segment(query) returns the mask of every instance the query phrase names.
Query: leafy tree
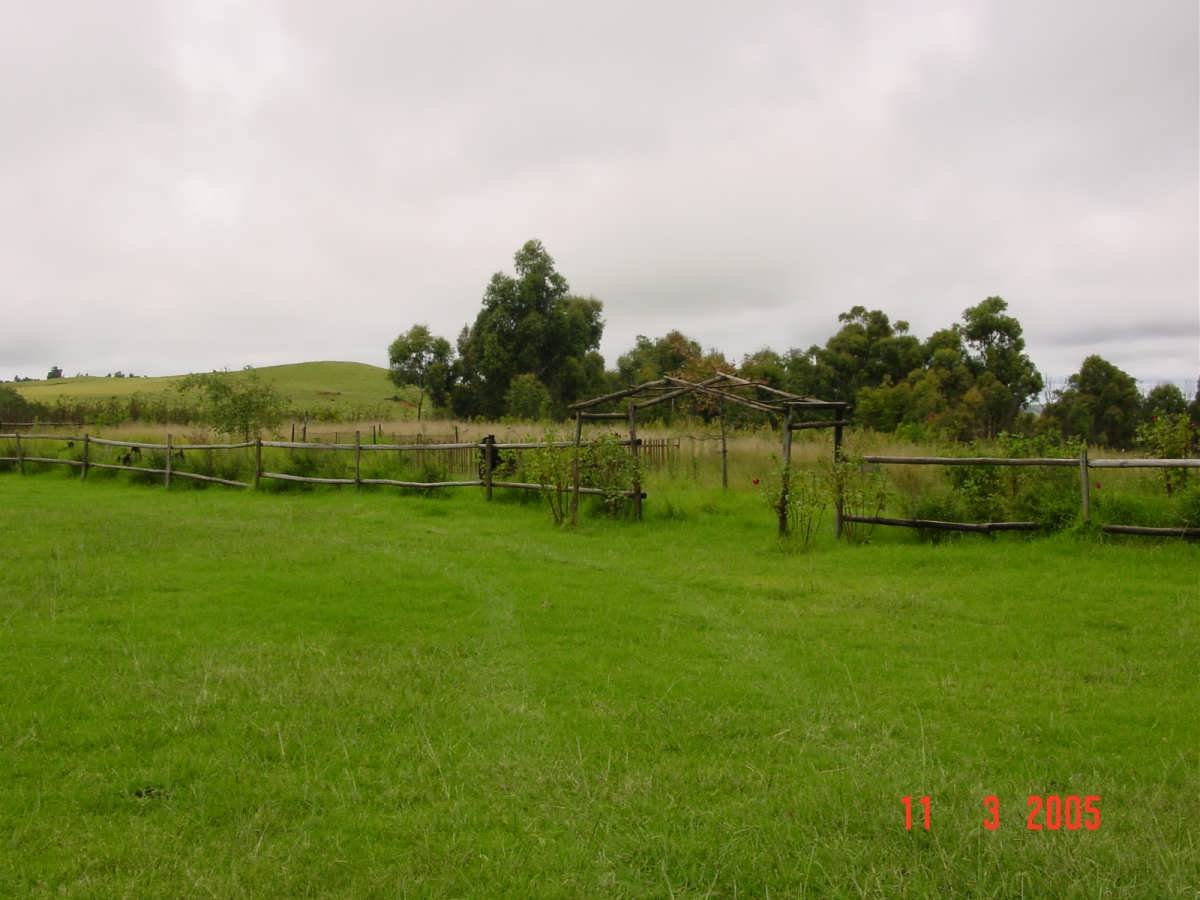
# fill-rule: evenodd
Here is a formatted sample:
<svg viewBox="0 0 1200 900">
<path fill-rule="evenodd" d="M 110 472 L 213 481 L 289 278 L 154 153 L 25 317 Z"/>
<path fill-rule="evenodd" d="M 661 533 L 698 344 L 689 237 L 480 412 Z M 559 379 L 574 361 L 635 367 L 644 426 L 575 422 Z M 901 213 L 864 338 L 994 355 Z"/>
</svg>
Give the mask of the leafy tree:
<svg viewBox="0 0 1200 900">
<path fill-rule="evenodd" d="M 514 377 L 511 381 L 505 397 L 505 408 L 509 416 L 524 421 L 538 421 L 548 416 L 551 400 L 549 392 L 545 385 L 530 373 L 524 373 Z"/>
<path fill-rule="evenodd" d="M 46 377 L 47 380 L 58 379 L 63 377 L 63 371 L 59 366 L 55 365 L 49 371 Z"/>
<path fill-rule="evenodd" d="M 1151 416 L 1137 428 L 1136 437 L 1138 445 L 1157 458 L 1183 458 L 1189 456 L 1196 442 L 1197 434 L 1185 411 Z M 1165 468 L 1158 471 L 1168 495 L 1186 486 L 1189 473 L 1187 469 L 1173 469 Z"/>
<path fill-rule="evenodd" d="M 862 306 L 856 306 L 838 316 L 841 327 L 823 346 L 810 348 L 809 355 L 814 360 L 811 391 L 823 399 L 842 400 L 854 403 L 861 388 L 882 385 L 887 378 L 896 383 L 922 364 L 921 344 L 917 338 L 908 334 L 908 323 L 900 320 L 893 324 L 887 315 L 879 310 L 868 310 Z"/>
<path fill-rule="evenodd" d="M 14 388 L 6 385 L 0 385 L 0 421 L 27 421 L 37 418 L 41 411 L 39 405 L 29 401 Z"/>
<path fill-rule="evenodd" d="M 985 432 L 988 437 L 1011 428 L 1018 414 L 1043 387 L 1043 379 L 1030 359 L 1024 352 L 1025 345 L 1020 324 L 1016 318 L 1006 314 L 1008 304 L 1001 297 L 993 296 L 964 311 L 961 333 L 969 352 L 970 366 L 976 376 L 982 398 L 979 411 L 984 417 Z M 984 373 L 992 378 L 983 380 Z"/>
<path fill-rule="evenodd" d="M 1096 354 L 1084 359 L 1079 372 L 1069 376 L 1067 387 L 1055 393 L 1055 398 L 1043 411 L 1044 417 L 1057 426 L 1064 436 L 1085 438 L 1090 443 L 1117 448 L 1131 447 L 1140 416 L 1141 400 L 1134 378 Z"/>
<path fill-rule="evenodd" d="M 624 386 L 630 386 L 661 378 L 666 375 L 679 376 L 689 363 L 702 357 L 703 353 L 700 344 L 675 329 L 653 341 L 644 335 L 638 335 L 633 349 L 618 358 L 617 369 Z"/>
<path fill-rule="evenodd" d="M 449 396 L 452 371 L 452 347 L 446 339 L 432 335 L 428 327 L 418 323 L 395 339 L 389 347 L 390 378 L 399 386 L 413 385 L 420 389 L 417 407 L 417 420 L 421 419 L 424 398 L 428 395 L 435 405 L 444 405 Z"/>
<path fill-rule="evenodd" d="M 288 401 L 276 391 L 273 386 L 261 380 L 257 372 L 252 370 L 238 373 L 218 372 L 190 375 L 179 384 L 180 392 L 199 394 L 204 420 L 223 433 L 241 435 L 245 441 L 264 430 L 277 427 L 283 418 Z"/>
<path fill-rule="evenodd" d="M 1146 419 L 1157 417 L 1176 415 L 1187 411 L 1187 401 L 1183 393 L 1175 384 L 1163 383 L 1154 387 L 1146 397 L 1143 406 L 1143 414 Z"/>
<path fill-rule="evenodd" d="M 539 240 L 528 241 L 514 256 L 515 277 L 497 272 L 484 291 L 483 306 L 472 326 L 465 328 L 458 341 L 459 358 L 454 368 L 455 384 L 452 395 L 455 411 L 461 415 L 498 417 L 504 411 L 506 395 L 514 376 L 530 373 L 548 389 L 554 414 L 560 414 L 565 405 L 589 393 L 603 378 L 603 361 L 597 351 L 603 330 L 602 305 L 599 300 L 570 295 L 567 280 L 554 268 L 554 261 Z"/>
<path fill-rule="evenodd" d="M 768 386 L 787 390 L 786 385 L 789 380 L 788 363 L 786 359 L 774 350 L 765 347 L 755 352 L 744 356 L 738 372 L 743 378 L 764 383 Z"/>
</svg>

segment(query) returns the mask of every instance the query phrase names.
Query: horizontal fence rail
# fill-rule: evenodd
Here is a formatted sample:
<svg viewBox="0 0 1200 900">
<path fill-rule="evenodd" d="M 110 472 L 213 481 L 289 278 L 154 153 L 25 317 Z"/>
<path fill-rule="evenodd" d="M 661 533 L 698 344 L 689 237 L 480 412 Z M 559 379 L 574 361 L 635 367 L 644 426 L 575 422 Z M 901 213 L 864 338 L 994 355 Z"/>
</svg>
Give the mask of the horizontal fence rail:
<svg viewBox="0 0 1200 900">
<path fill-rule="evenodd" d="M 576 447 L 576 442 L 567 440 L 546 442 L 496 441 L 491 435 L 479 441 L 421 442 L 398 444 L 362 443 L 360 434 L 354 443 L 265 440 L 204 444 L 175 444 L 169 434 L 163 443 L 76 436 L 8 433 L 0 435 L 0 440 L 15 440 L 18 456 L 0 456 L 0 461 L 17 462 L 23 472 L 25 463 L 61 464 L 81 468 L 85 478 L 88 469 L 125 471 L 161 476 L 168 486 L 172 476 L 242 488 L 254 488 L 263 479 L 296 483 L 345 486 L 376 485 L 426 490 L 450 488 L 485 487 L 490 498 L 492 488 L 543 491 L 572 491 L 572 487 L 504 480 L 494 477 L 498 461 L 494 455 L 498 451 L 534 450 L 551 448 L 565 450 Z M 436 454 L 449 466 L 448 454 L 454 454 L 462 463 L 460 469 L 479 469 L 484 476 L 459 480 L 410 480 L 362 476 L 360 464 L 361 455 L 374 451 L 389 451 L 414 454 L 418 462 Z M 350 452 L 355 453 L 355 472 L 353 477 L 312 476 L 265 470 L 262 465 L 262 448 L 313 451 Z M 183 452 L 244 450 L 255 449 L 255 478 L 253 483 L 180 470 L 174 462 L 183 458 Z M 33 440 L 65 442 L 67 446 L 82 445 L 83 459 L 24 455 L 21 451 L 23 444 Z M 164 452 L 167 462 L 166 467 L 133 465 L 129 454 L 139 455 L 143 450 Z M 89 449 L 92 445 L 130 451 L 117 462 L 100 462 L 90 458 Z M 598 487 L 580 485 L 579 494 L 604 496 L 615 493 L 619 496 L 645 498 L 645 492 L 640 490 L 607 491 Z M 614 441 L 617 445 L 640 449 L 649 442 L 636 438 Z M 652 442 L 658 452 L 674 443 L 678 448 L 678 438 Z M 580 441 L 579 448 L 586 449 L 590 442 Z"/>
<path fill-rule="evenodd" d="M 863 462 L 885 465 L 987 465 L 1010 466 L 1057 466 L 1072 467 L 1080 465 L 1077 458 L 1036 458 L 972 457 L 916 457 L 876 456 L 862 456 Z"/>
<path fill-rule="evenodd" d="M 1093 469 L 1162 468 L 1200 468 L 1200 458 L 1090 458 L 1085 448 L 1077 458 L 965 457 L 903 456 L 863 455 L 863 463 L 878 465 L 1002 466 L 1074 467 L 1080 470 L 1081 517 L 1084 523 L 1091 522 L 1089 470 Z M 908 519 L 873 516 L 843 516 L 846 521 L 880 525 L 923 529 L 989 533 L 1000 531 L 1033 531 L 1044 527 L 1037 522 L 1003 522 L 969 523 L 919 519 Z M 1200 527 L 1162 527 L 1109 524 L 1101 524 L 1097 526 L 1103 533 L 1172 537 L 1200 538 Z"/>
<path fill-rule="evenodd" d="M 1003 522 L 969 523 L 922 519 L 906 519 L 872 516 L 863 516 L 844 514 L 843 521 L 890 526 L 913 527 L 924 529 L 988 533 L 1003 531 L 1035 531 L 1043 527 L 1037 522 Z"/>
</svg>

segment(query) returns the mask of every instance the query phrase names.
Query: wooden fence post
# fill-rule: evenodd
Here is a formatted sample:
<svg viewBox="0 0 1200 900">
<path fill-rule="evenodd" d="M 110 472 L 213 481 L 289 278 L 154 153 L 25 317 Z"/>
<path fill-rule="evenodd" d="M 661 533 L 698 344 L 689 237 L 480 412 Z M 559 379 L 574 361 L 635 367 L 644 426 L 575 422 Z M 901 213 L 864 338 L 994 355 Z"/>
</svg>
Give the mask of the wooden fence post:
<svg viewBox="0 0 1200 900">
<path fill-rule="evenodd" d="M 1090 506 L 1090 481 L 1088 455 L 1086 442 L 1080 452 L 1081 505 L 1082 522 L 1087 525 L 1091 521 Z"/>
<path fill-rule="evenodd" d="M 81 480 L 85 480 L 88 474 L 89 462 L 89 452 L 90 440 L 89 435 L 85 433 L 83 437 L 82 463 Z"/>
<path fill-rule="evenodd" d="M 835 470 L 835 482 L 837 486 L 834 513 L 835 538 L 841 539 L 843 531 L 844 501 L 844 479 L 841 472 L 836 470 L 842 461 L 843 426 L 841 422 L 843 409 L 837 410 L 838 420 L 834 426 L 834 442 L 833 455 Z"/>
<path fill-rule="evenodd" d="M 484 476 L 485 496 L 487 501 L 491 501 L 493 496 L 493 446 L 495 443 L 495 436 L 490 434 L 485 436 L 483 441 L 484 453 Z"/>
<path fill-rule="evenodd" d="M 726 416 L 726 408 L 725 401 L 721 401 L 720 410 L 721 440 L 722 482 L 723 489 L 728 489 L 727 439 Z"/>
<path fill-rule="evenodd" d="M 25 472 L 23 451 L 21 441 L 20 434 L 15 432 L 14 434 L 16 443 L 19 473 L 23 475 Z"/>
<path fill-rule="evenodd" d="M 256 437 L 255 446 L 255 463 L 254 490 L 259 490 L 262 473 L 262 444 L 261 435 Z"/>
<path fill-rule="evenodd" d="M 573 469 L 572 473 L 573 485 L 571 503 L 571 525 L 578 525 L 578 512 L 581 482 L 580 457 L 582 426 L 582 412 L 577 410 L 575 420 L 574 455 L 572 465 Z"/>
<path fill-rule="evenodd" d="M 166 437 L 166 462 L 164 474 L 164 487 L 169 489 L 171 480 L 172 460 L 172 437 L 169 432 Z"/>
<path fill-rule="evenodd" d="M 355 430 L 355 484 L 357 490 L 361 485 L 361 449 L 360 430 Z"/>
<path fill-rule="evenodd" d="M 630 439 L 630 451 L 634 458 L 635 464 L 639 463 L 639 442 L 637 436 L 636 405 L 630 401 L 628 408 L 628 424 Z M 640 471 L 636 476 L 632 485 L 635 517 L 638 521 L 642 521 L 642 500 Z"/>
<path fill-rule="evenodd" d="M 782 466 L 778 516 L 779 537 L 785 537 L 789 530 L 789 513 L 792 433 L 793 410 L 789 405 L 782 440 Z"/>
</svg>

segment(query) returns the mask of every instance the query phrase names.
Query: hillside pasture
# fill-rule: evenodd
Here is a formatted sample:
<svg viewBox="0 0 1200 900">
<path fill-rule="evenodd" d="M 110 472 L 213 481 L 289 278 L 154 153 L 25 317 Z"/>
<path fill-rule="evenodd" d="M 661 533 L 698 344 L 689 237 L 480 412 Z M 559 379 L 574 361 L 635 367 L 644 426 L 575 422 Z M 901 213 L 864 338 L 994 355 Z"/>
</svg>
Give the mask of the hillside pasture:
<svg viewBox="0 0 1200 900">
<path fill-rule="evenodd" d="M 475 490 L 429 498 L 374 490 L 273 493 L 173 490 L 0 474 L 0 830 L 0 883 L 15 894 L 453 896 L 1188 896 L 1196 889 L 1200 728 L 1196 714 L 1200 549 L 1182 543 L 1005 537 L 931 546 L 879 531 L 865 547 L 823 538 L 809 554 L 780 553 L 755 492 L 690 489 L 648 506 L 642 525 L 589 516 L 576 531 L 550 528 L 535 498 L 502 497 L 487 505 Z M 1027 830 L 1027 796 L 1101 795 L 1099 830 Z M 905 831 L 901 797 L 931 796 L 933 829 Z M 983 829 L 985 795 L 1001 800 L 1001 827 Z"/>
<path fill-rule="evenodd" d="M 359 416 L 377 419 L 409 420 L 415 418 L 415 395 L 410 388 L 399 388 L 391 382 L 386 368 L 354 362 L 319 361 L 257 368 L 255 372 L 290 401 L 291 407 L 298 413 L 307 413 L 310 418 L 329 420 Z M 116 378 L 89 376 L 22 382 L 12 385 L 28 400 L 50 405 L 60 401 L 96 401 L 110 399 L 128 399 L 136 395 L 148 397 L 176 394 L 186 375 L 156 377 Z M 240 372 L 232 372 L 233 377 L 240 377 Z"/>
</svg>

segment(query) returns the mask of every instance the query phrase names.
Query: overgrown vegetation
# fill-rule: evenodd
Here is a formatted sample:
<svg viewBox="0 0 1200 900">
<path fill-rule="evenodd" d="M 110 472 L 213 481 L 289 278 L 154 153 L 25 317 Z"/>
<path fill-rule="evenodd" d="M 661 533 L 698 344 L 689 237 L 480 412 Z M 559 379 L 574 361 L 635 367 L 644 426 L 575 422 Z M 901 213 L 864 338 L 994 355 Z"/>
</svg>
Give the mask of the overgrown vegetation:
<svg viewBox="0 0 1200 900">
<path fill-rule="evenodd" d="M 197 393 L 204 422 L 220 432 L 238 436 L 245 440 L 258 436 L 265 430 L 276 428 L 284 417 L 288 401 L 270 385 L 264 382 L 252 370 L 235 377 L 228 373 L 195 374 L 188 377 L 179 386 L 180 393 Z"/>
<path fill-rule="evenodd" d="M 1185 412 L 1157 414 L 1137 428 L 1137 445 L 1154 458 L 1182 458 L 1190 455 L 1196 447 L 1198 440 L 1198 430 Z M 1164 468 L 1158 470 L 1165 490 L 1168 495 L 1187 486 L 1190 470 Z"/>
</svg>

